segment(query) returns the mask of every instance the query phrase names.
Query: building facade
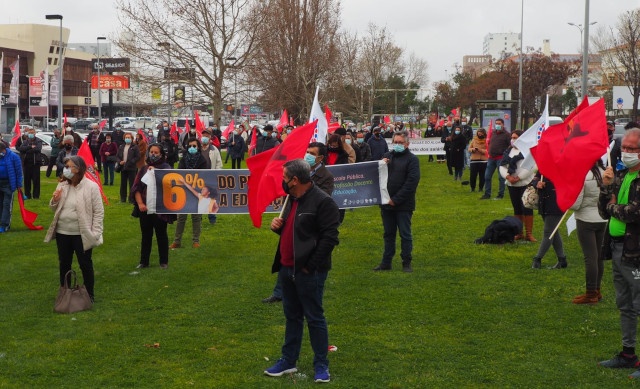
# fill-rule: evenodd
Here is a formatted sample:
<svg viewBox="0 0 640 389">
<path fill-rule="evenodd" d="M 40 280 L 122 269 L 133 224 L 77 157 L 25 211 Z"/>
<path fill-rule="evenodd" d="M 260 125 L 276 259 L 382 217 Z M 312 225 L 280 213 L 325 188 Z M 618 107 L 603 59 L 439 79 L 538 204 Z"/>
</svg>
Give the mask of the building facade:
<svg viewBox="0 0 640 389">
<path fill-rule="evenodd" d="M 485 36 L 483 43 L 483 55 L 489 55 L 495 60 L 500 60 L 518 53 L 520 49 L 520 33 L 490 33 Z"/>
</svg>

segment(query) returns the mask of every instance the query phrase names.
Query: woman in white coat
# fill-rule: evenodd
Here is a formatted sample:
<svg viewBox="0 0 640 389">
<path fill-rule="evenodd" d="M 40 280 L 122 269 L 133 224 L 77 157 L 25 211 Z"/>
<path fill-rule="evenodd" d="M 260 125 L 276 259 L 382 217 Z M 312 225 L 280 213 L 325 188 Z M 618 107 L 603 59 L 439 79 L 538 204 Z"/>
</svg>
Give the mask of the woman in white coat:
<svg viewBox="0 0 640 389">
<path fill-rule="evenodd" d="M 600 159 L 587 174 L 583 188 L 575 203 L 571 208 L 574 212 L 577 223 L 577 234 L 585 259 L 586 293 L 575 297 L 572 303 L 577 304 L 586 304 L 595 305 L 603 297 L 600 291 L 604 268 L 601 248 L 603 243 L 607 222 L 599 216 L 598 203 L 604 167 Z"/>
<path fill-rule="evenodd" d="M 49 242 L 55 237 L 58 251 L 59 263 L 60 285 L 64 286 L 64 277 L 71 268 L 74 251 L 75 252 L 83 277 L 84 284 L 93 302 L 94 298 L 94 273 L 92 259 L 92 249 L 103 243 L 103 224 L 104 210 L 98 185 L 89 179 L 85 179 L 86 165 L 83 159 L 77 155 L 64 159 L 64 167 L 62 176 L 49 204 L 50 208 L 55 212 L 54 217 L 45 237 L 45 242 Z"/>
<path fill-rule="evenodd" d="M 526 235 L 522 235 L 522 231 L 514 238 L 517 240 L 524 239 L 534 242 L 538 241 L 533 236 L 533 210 L 525 207 L 522 202 L 522 197 L 527 185 L 532 181 L 535 171 L 524 169 L 521 166 L 524 158 L 521 152 L 513 145 L 516 139 L 522 134 L 521 130 L 512 131 L 511 138 L 511 145 L 504 153 L 499 169 L 501 176 L 505 178 L 514 211 L 514 216 L 523 222 L 523 224 L 526 228 Z"/>
</svg>

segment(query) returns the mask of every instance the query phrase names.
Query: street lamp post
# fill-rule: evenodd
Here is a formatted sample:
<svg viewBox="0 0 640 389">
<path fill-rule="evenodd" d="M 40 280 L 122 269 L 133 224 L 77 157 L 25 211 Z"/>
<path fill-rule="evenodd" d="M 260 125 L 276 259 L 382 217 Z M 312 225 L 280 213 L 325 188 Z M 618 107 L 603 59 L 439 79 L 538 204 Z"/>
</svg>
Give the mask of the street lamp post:
<svg viewBox="0 0 640 389">
<path fill-rule="evenodd" d="M 101 107 L 101 93 L 100 76 L 101 72 L 100 57 L 100 40 L 106 40 L 106 37 L 103 37 L 99 36 L 101 37 L 97 37 L 97 69 L 98 91 L 98 116 L 100 121 L 102 120 Z"/>
<path fill-rule="evenodd" d="M 585 0 L 586 5 L 585 12 L 585 22 L 584 29 L 582 24 L 577 24 L 569 22 L 568 24 L 577 28 L 578 28 L 581 34 L 582 58 L 582 77 L 581 81 L 582 95 L 587 97 L 588 93 L 587 91 L 588 61 L 588 48 L 589 30 L 589 26 L 598 23 L 596 21 L 589 23 L 589 0 Z"/>
<path fill-rule="evenodd" d="M 62 24 L 63 16 L 58 14 L 51 14 L 45 16 L 47 20 L 60 20 L 59 54 L 59 58 L 58 65 L 59 63 L 58 92 L 58 128 L 62 129 L 63 103 L 63 93 L 62 89 L 63 85 L 63 64 L 62 59 L 63 47 L 63 43 Z"/>
<path fill-rule="evenodd" d="M 167 66 L 165 68 L 165 75 L 168 81 L 168 92 L 167 96 L 168 102 L 168 109 L 167 113 L 168 117 L 168 123 L 172 122 L 171 121 L 171 70 L 170 66 L 171 62 L 170 57 L 170 48 L 171 46 L 169 42 L 158 42 L 158 46 L 166 48 L 167 52 L 168 60 Z"/>
<path fill-rule="evenodd" d="M 235 121 L 236 117 L 236 113 L 238 108 L 237 91 L 237 68 L 235 64 L 238 58 L 234 57 L 229 57 L 225 59 L 228 61 L 234 61 L 233 65 L 232 66 L 234 70 L 234 101 L 235 99 L 234 106 L 233 118 Z"/>
</svg>

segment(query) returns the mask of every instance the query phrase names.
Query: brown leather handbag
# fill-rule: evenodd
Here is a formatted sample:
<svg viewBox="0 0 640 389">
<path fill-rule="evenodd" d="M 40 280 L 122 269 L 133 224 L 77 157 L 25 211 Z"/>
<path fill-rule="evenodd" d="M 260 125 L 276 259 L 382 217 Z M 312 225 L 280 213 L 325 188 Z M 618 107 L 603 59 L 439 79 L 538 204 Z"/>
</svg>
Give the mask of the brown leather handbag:
<svg viewBox="0 0 640 389">
<path fill-rule="evenodd" d="M 77 283 L 77 277 L 75 271 L 69 270 L 65 276 L 64 286 L 61 286 L 58 292 L 54 306 L 54 311 L 60 313 L 72 313 L 91 309 L 92 305 L 91 299 L 84 285 L 78 286 Z M 73 286 L 70 288 L 67 282 L 71 273 Z"/>
</svg>

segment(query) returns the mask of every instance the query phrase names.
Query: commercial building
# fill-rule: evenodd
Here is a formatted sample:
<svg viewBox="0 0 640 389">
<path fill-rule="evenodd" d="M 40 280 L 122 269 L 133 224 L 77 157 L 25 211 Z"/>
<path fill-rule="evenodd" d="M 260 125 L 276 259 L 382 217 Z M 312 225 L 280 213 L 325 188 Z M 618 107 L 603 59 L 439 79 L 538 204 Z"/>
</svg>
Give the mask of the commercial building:
<svg viewBox="0 0 640 389">
<path fill-rule="evenodd" d="M 485 36 L 483 43 L 483 55 L 489 55 L 495 60 L 500 60 L 518 53 L 520 49 L 520 33 L 490 33 Z"/>
</svg>

